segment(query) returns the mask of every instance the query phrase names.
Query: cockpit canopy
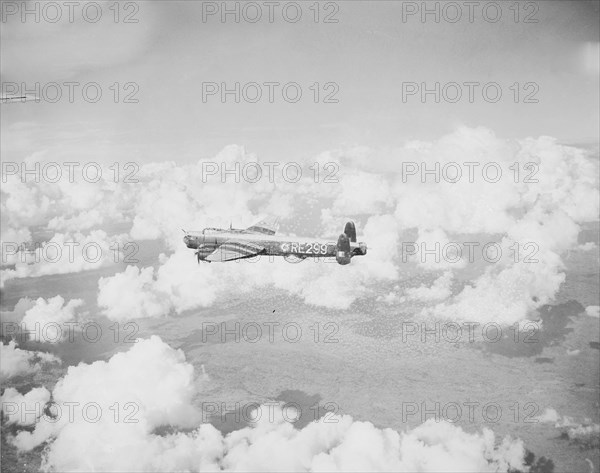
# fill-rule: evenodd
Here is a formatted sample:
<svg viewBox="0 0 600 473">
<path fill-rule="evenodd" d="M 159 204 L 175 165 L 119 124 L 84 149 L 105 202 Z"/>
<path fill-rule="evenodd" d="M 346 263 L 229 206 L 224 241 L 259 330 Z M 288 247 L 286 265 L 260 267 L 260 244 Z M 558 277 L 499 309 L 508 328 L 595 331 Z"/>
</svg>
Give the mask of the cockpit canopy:
<svg viewBox="0 0 600 473">
<path fill-rule="evenodd" d="M 202 230 L 202 234 L 208 234 L 213 233 L 220 232 L 224 231 L 222 229 L 218 228 L 209 227 Z"/>
</svg>

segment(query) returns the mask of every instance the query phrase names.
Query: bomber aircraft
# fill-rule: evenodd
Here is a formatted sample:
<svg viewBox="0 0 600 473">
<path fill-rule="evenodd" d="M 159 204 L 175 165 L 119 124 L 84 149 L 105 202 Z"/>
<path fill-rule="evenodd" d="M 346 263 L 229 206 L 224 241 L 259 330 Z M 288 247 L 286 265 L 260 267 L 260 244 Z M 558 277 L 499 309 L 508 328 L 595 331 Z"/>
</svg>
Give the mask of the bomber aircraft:
<svg viewBox="0 0 600 473">
<path fill-rule="evenodd" d="M 184 231 L 185 235 L 183 240 L 188 248 L 195 249 L 198 262 L 224 262 L 253 257 L 258 255 L 281 256 L 288 262 L 299 262 L 309 257 L 328 257 L 335 258 L 338 263 L 342 265 L 350 264 L 352 256 L 367 255 L 367 246 L 364 242 L 356 243 L 356 228 L 353 222 L 347 222 L 343 232 L 338 238 L 337 243 L 320 241 L 315 239 L 284 236 L 274 236 L 279 226 L 277 218 L 267 218 L 245 229 L 234 229 L 206 228 L 201 231 Z"/>
<path fill-rule="evenodd" d="M 37 96 L 27 95 L 14 96 L 0 95 L 0 103 L 4 104 L 20 102 L 35 101 L 39 101 L 39 98 Z"/>
</svg>

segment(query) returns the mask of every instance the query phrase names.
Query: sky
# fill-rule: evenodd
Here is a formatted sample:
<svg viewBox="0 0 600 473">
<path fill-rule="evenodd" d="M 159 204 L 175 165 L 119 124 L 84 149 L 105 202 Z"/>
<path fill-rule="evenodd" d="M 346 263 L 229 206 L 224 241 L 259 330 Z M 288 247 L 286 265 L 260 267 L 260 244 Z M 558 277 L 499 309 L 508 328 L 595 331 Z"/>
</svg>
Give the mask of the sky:
<svg viewBox="0 0 600 473">
<path fill-rule="evenodd" d="M 38 23 L 31 14 L 24 23 L 19 13 L 7 14 L 9 2 L 3 1 L 1 79 L 4 91 L 32 89 L 37 81 L 41 87 L 54 81 L 61 85 L 62 98 L 54 104 L 48 101 L 20 103 L 2 107 L 2 159 L 16 162 L 40 152 L 54 158 L 92 157 L 107 162 L 128 158 L 143 162 L 170 160 L 189 163 L 214 155 L 228 144 L 242 145 L 262 159 L 306 159 L 325 150 L 361 146 L 388 150 L 411 140 L 432 140 L 463 126 L 487 126 L 503 138 L 512 139 L 549 135 L 567 143 L 598 143 L 598 122 L 598 28 L 598 2 L 552 2 L 526 3 L 500 2 L 502 16 L 493 24 L 495 12 L 480 1 L 474 8 L 470 22 L 468 8 L 460 1 L 461 19 L 452 23 L 455 12 L 439 6 L 439 19 L 433 13 L 421 18 L 421 2 L 385 2 L 345 1 L 319 5 L 319 22 L 314 22 L 314 4 L 300 1 L 302 16 L 295 24 L 284 19 L 282 9 L 274 11 L 272 23 L 268 21 L 268 7 L 258 1 L 263 16 L 255 24 L 245 20 L 242 10 L 237 23 L 234 15 L 201 15 L 222 2 L 136 2 L 136 11 L 123 6 L 117 24 L 109 3 L 103 3 L 102 17 L 95 23 L 86 22 L 80 9 L 74 10 L 74 22 L 68 21 L 68 9 L 63 5 L 61 19 L 55 23 L 45 21 L 55 13 L 41 10 Z M 223 104 L 218 94 L 203 97 L 203 84 L 210 82 L 233 88 L 235 83 L 261 83 L 262 97 L 256 103 L 236 102 L 231 94 Z M 432 88 L 440 82 L 439 104 L 432 93 L 422 100 L 419 93 L 402 97 L 407 82 Z M 99 84 L 103 94 L 97 103 L 88 103 L 81 95 L 82 86 L 93 81 Z M 288 103 L 280 93 L 283 83 L 298 83 L 303 95 L 297 103 Z M 443 101 L 442 86 L 452 82 L 459 84 L 463 96 L 454 103 Z M 503 96 L 494 104 L 481 95 L 484 83 L 496 82 Z M 266 82 L 281 83 L 270 104 Z M 68 101 L 68 81 L 77 82 L 73 103 Z M 465 82 L 477 82 L 471 104 Z M 114 104 L 114 82 L 119 82 L 119 102 Z M 133 93 L 137 103 L 123 103 L 128 93 Z M 330 91 L 338 103 L 323 103 Z M 451 100 L 457 88 L 445 89 Z M 123 22 L 128 14 L 138 23 Z M 324 23 L 327 15 L 338 23 Z M 314 88 L 321 91 L 314 104 Z M 294 9 L 287 9 L 288 18 L 293 18 Z M 538 103 L 524 103 L 527 96 Z M 48 98 L 56 93 L 48 87 Z M 246 18 L 255 14 L 248 8 Z"/>
</svg>

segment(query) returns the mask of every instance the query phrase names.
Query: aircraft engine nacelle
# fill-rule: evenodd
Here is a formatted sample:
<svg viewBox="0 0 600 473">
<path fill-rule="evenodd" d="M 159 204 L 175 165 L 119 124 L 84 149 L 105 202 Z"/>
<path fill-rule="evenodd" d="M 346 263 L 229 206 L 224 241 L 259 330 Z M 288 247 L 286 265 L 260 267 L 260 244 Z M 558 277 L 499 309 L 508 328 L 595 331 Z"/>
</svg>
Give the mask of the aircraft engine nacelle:
<svg viewBox="0 0 600 473">
<path fill-rule="evenodd" d="M 336 247 L 336 261 L 341 265 L 348 265 L 351 261 L 351 252 L 350 241 L 347 235 L 344 233 L 340 234 Z"/>
</svg>

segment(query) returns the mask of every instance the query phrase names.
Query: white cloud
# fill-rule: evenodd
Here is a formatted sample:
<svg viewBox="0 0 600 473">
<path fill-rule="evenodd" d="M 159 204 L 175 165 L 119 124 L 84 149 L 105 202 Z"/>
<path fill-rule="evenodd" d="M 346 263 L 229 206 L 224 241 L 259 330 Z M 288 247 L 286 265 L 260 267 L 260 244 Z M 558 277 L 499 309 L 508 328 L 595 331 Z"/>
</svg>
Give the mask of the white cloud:
<svg viewBox="0 0 600 473">
<path fill-rule="evenodd" d="M 255 184 L 230 176 L 224 184 L 218 176 L 203 176 L 203 164 L 210 161 L 232 167 L 261 161 L 242 147 L 230 144 L 214 157 L 184 167 L 171 162 L 144 164 L 136 175 L 139 184 L 113 183 L 110 172 L 97 184 L 83 182 L 37 185 L 12 179 L 2 189 L 2 210 L 8 211 L 8 235 L 18 242 L 29 237 L 29 227 L 42 224 L 61 231 L 96 227 L 116 220 L 130 219 L 133 239 L 162 238 L 173 253 L 162 259 L 160 268 L 127 273 L 122 281 L 131 284 L 141 306 L 120 311 L 114 307 L 122 291 L 115 285 L 105 285 L 102 304 L 114 318 L 156 316 L 211 304 L 229 291 L 275 286 L 303 298 L 307 303 L 341 309 L 348 308 L 356 299 L 390 290 L 382 285 L 397 282 L 404 269 L 399 253 L 400 236 L 410 231 L 417 235 L 417 242 L 430 246 L 451 242 L 455 234 L 480 239 L 488 235 L 502 236 L 503 259 L 485 269 L 471 264 L 466 288 L 443 305 L 429 307 L 428 314 L 448 318 L 469 308 L 467 317 L 476 321 L 485 318 L 509 323 L 525 319 L 532 310 L 552 300 L 564 279 L 561 253 L 577 247 L 579 224 L 599 218 L 598 163 L 587 158 L 583 150 L 561 145 L 549 137 L 516 141 L 502 140 L 487 128 L 461 128 L 433 142 L 407 142 L 403 147 L 383 154 L 387 167 L 381 167 L 381 151 L 364 148 L 325 152 L 314 158 L 320 163 L 335 162 L 340 165 L 339 184 L 315 183 L 310 171 L 297 183 L 285 182 L 278 171 L 272 184 L 266 176 Z M 368 256 L 355 259 L 350 267 L 306 262 L 292 266 L 278 262 L 236 263 L 196 267 L 192 251 L 183 248 L 181 228 L 189 230 L 213 225 L 226 226 L 232 218 L 250 224 L 256 209 L 278 213 L 291 223 L 315 203 L 321 206 L 321 233 L 318 228 L 306 229 L 308 233 L 336 236 L 346 220 L 370 215 L 358 234 L 370 245 Z M 2 271 L 2 281 L 18 277 L 81 271 L 92 267 L 81 261 L 64 264 L 24 264 L 18 261 L 15 268 Z M 459 182 L 435 181 L 430 175 L 424 183 L 420 174 L 403 177 L 399 170 L 410 161 L 432 170 L 436 162 L 443 168 L 457 162 L 463 173 Z M 468 270 L 464 252 L 462 260 L 454 264 L 447 260 L 419 262 L 418 270 Z M 496 183 L 484 178 L 483 167 L 501 168 L 503 177 Z M 98 237 L 109 247 L 115 238 L 105 234 Z M 472 183 L 465 162 L 475 163 Z M 533 254 L 539 263 L 525 264 L 523 259 Z M 519 262 L 512 261 L 515 244 L 519 245 Z M 59 233 L 53 239 L 62 240 L 73 235 Z M 36 160 L 49 160 L 49 156 L 37 156 Z M 90 236 L 79 235 L 82 244 Z M 105 259 L 93 268 L 111 262 Z M 199 286 L 198 279 L 211 282 Z M 111 260 L 111 249 L 105 251 Z"/>
<path fill-rule="evenodd" d="M 590 418 L 586 418 L 582 421 L 577 421 L 573 418 L 569 416 L 562 416 L 554 409 L 550 408 L 546 408 L 542 414 L 536 418 L 541 422 L 546 423 L 553 423 L 556 428 L 561 430 L 572 442 L 583 445 L 586 448 L 597 449 L 600 445 L 600 425 L 592 422 Z"/>
<path fill-rule="evenodd" d="M 83 299 L 73 299 L 66 303 L 64 299 L 59 295 L 47 300 L 39 298 L 35 301 L 35 305 L 26 311 L 21 324 L 24 329 L 33 334 L 33 340 L 43 342 L 48 341 L 56 343 L 61 341 L 61 334 L 65 337 L 69 332 L 65 331 L 64 322 L 73 322 L 77 319 L 76 310 L 84 304 Z"/>
<path fill-rule="evenodd" d="M 15 423 L 19 425 L 34 425 L 42 415 L 46 403 L 50 401 L 50 392 L 45 387 L 35 388 L 24 395 L 19 393 L 16 389 L 8 387 L 4 392 L 0 398 L 3 413 L 7 418 L 7 423 Z"/>
<path fill-rule="evenodd" d="M 92 228 L 97 227 L 103 223 L 105 219 L 105 215 L 102 215 L 98 209 L 93 209 L 89 210 L 85 210 L 74 216 L 66 219 L 64 216 L 58 216 L 51 219 L 47 224 L 48 229 L 59 232 L 63 231 L 74 232 L 91 229 Z"/>
<path fill-rule="evenodd" d="M 12 246 L 2 255 L 7 258 L 8 264 L 14 265 L 14 269 L 2 269 L 3 281 L 15 278 L 35 277 L 48 275 L 72 273 L 101 268 L 124 260 L 124 249 L 128 239 L 126 234 L 111 236 L 101 230 L 93 230 L 87 235 L 80 233 L 57 233 L 48 241 L 35 246 L 30 249 L 23 247 L 16 247 Z"/>
<path fill-rule="evenodd" d="M 560 416 L 556 410 L 552 408 L 546 408 L 543 413 L 539 416 L 536 418 L 540 421 L 538 422 L 547 423 L 556 423 L 560 420 Z"/>
<path fill-rule="evenodd" d="M 437 228 L 432 230 L 420 230 L 419 235 L 415 243 L 416 247 L 416 254 L 413 258 L 417 261 L 417 265 L 422 268 L 429 270 L 436 270 L 459 269 L 464 268 L 468 261 L 462 257 L 463 248 L 456 242 L 451 242 L 447 235 L 443 230 Z"/>
<path fill-rule="evenodd" d="M 426 301 L 439 301 L 448 298 L 451 294 L 451 289 L 453 274 L 451 271 L 446 271 L 443 275 L 436 279 L 430 287 L 424 285 L 414 288 L 408 288 L 405 292 L 407 298 L 411 300 Z"/>
<path fill-rule="evenodd" d="M 199 412 L 194 401 L 201 389 L 194 377 L 193 369 L 180 350 L 175 350 L 154 336 L 139 342 L 127 352 L 114 355 L 110 360 L 70 367 L 67 373 L 56 385 L 52 393 L 53 401 L 60 406 L 68 401 L 82 407 L 95 401 L 104 415 L 92 423 L 89 418 L 97 419 L 96 410 L 88 412 L 88 421 L 83 414 L 84 410 L 76 407 L 70 420 L 65 412 L 51 422 L 41 416 L 32 432 L 22 430 L 11 440 L 20 450 L 29 450 L 44 442 L 49 442 L 43 454 L 42 470 L 47 471 L 363 471 L 505 471 L 524 468 L 524 442 L 506 437 L 498 443 L 493 432 L 486 428 L 480 433 L 468 433 L 453 425 L 431 419 L 413 430 L 400 433 L 391 429 L 379 429 L 369 422 L 355 421 L 348 415 L 328 417 L 329 422 L 313 422 L 299 430 L 284 419 L 280 406 L 260 407 L 273 415 L 263 415 L 251 425 L 224 436 L 212 425 L 199 423 Z M 127 423 L 122 415 L 117 421 L 114 415 L 115 401 L 122 407 L 129 401 L 137 407 Z M 156 428 L 170 425 L 176 433 L 158 434 Z M 191 427 L 195 430 L 183 432 Z"/>
<path fill-rule="evenodd" d="M 44 363 L 58 363 L 61 361 L 56 357 L 48 353 L 23 350 L 17 347 L 15 341 L 11 341 L 7 344 L 2 343 L 0 346 L 0 376 L 5 379 L 18 375 L 30 374 L 39 371 Z"/>
<path fill-rule="evenodd" d="M 600 316 L 600 306 L 589 306 L 585 308 L 585 312 L 588 316 L 596 318 L 599 318 Z"/>
<path fill-rule="evenodd" d="M 575 248 L 581 251 L 589 251 L 593 250 L 597 248 L 597 244 L 594 242 L 589 241 L 585 243 L 579 245 Z"/>
<path fill-rule="evenodd" d="M 127 266 L 126 270 L 112 277 L 100 278 L 98 282 L 99 290 L 97 300 L 98 306 L 105 309 L 104 313 L 109 319 L 120 321 L 145 317 L 156 317 L 168 314 L 170 307 L 169 301 L 155 290 L 154 269 L 150 267 L 140 269 L 135 266 Z"/>
</svg>

